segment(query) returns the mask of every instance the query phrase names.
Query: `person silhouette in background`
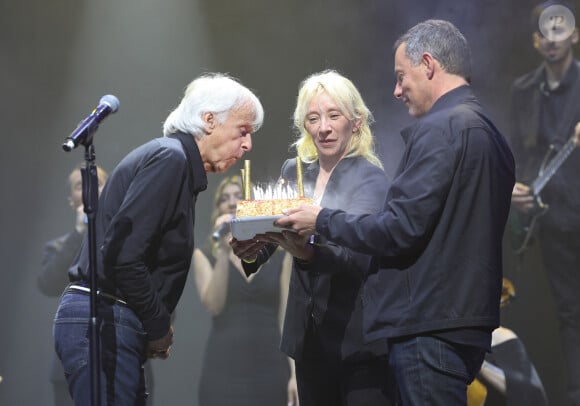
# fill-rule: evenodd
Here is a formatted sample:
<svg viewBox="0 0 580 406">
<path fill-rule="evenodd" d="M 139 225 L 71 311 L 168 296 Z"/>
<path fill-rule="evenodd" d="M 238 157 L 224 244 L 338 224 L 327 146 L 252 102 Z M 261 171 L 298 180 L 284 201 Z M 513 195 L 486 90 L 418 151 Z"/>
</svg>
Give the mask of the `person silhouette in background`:
<svg viewBox="0 0 580 406">
<path fill-rule="evenodd" d="M 194 250 L 192 265 L 197 288 L 202 304 L 212 317 L 212 325 L 205 351 L 199 387 L 199 406 L 235 405 L 240 406 L 297 404 L 296 383 L 295 378 L 289 379 L 293 365 L 279 349 L 283 316 L 285 311 L 291 267 L 291 257 L 280 249 L 273 255 L 260 272 L 249 279 L 245 277 L 240 259 L 234 255 L 228 242 L 231 238 L 229 224 L 235 212 L 237 202 L 244 198 L 241 177 L 236 175 L 224 179 L 219 185 L 215 193 L 214 208 L 211 220 L 213 231 L 206 246 Z"/>
<path fill-rule="evenodd" d="M 69 283 L 68 270 L 79 250 L 84 235 L 87 229 L 86 217 L 83 210 L 82 193 L 81 163 L 70 172 L 67 182 L 69 191 L 68 202 L 75 213 L 75 221 L 74 228 L 69 232 L 46 243 L 44 249 L 41 265 L 41 271 L 37 279 L 38 289 L 45 295 L 51 297 L 59 297 Z M 63 369 L 54 352 L 53 357 L 50 378 L 53 389 L 55 406 L 62 406 L 73 405 L 68 389 Z M 99 194 L 108 179 L 108 173 L 100 167 L 97 167 Z"/>
<path fill-rule="evenodd" d="M 580 121 L 580 61 L 574 57 L 574 49 L 580 38 L 575 19 L 570 18 L 562 19 L 561 24 L 549 27 L 541 26 L 541 22 L 549 21 L 554 9 L 561 16 L 573 16 L 576 10 L 571 3 L 560 1 L 547 1 L 536 6 L 532 12 L 532 42 L 542 60 L 538 67 L 514 80 L 511 91 L 511 130 L 508 138 L 516 160 L 517 182 L 513 190 L 512 201 L 513 213 L 523 213 L 523 218 L 544 212 L 538 211 L 535 195 L 539 191 L 529 188 L 539 175 L 543 162 L 549 152 L 563 151 L 574 133 L 577 146 Z M 558 318 L 562 351 L 566 364 L 567 394 L 571 405 L 580 405 L 580 178 L 580 151 L 572 145 L 572 150 L 540 193 L 541 199 L 548 208 L 543 215 L 537 217 L 538 243 L 542 256 L 543 268 L 550 283 Z M 555 34 L 553 38 L 545 37 L 550 33 Z"/>
<path fill-rule="evenodd" d="M 87 228 L 86 216 L 83 210 L 82 193 L 81 164 L 79 164 L 70 173 L 67 181 L 69 189 L 68 203 L 75 213 L 75 224 L 73 229 L 68 233 L 50 241 L 45 244 L 41 266 L 41 272 L 37 279 L 37 284 L 40 291 L 44 294 L 51 297 L 57 297 L 61 295 L 63 290 L 69 282 L 68 273 L 68 269 L 72 263 L 80 247 L 82 240 Z M 99 194 L 108 179 L 108 173 L 100 167 L 97 167 Z"/>
</svg>

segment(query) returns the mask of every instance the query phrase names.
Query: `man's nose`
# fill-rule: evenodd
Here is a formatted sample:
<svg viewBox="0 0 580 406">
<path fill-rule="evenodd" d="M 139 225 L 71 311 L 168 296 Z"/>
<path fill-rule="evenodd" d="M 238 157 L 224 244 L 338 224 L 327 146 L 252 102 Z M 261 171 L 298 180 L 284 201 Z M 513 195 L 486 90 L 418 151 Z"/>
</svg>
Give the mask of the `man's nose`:
<svg viewBox="0 0 580 406">
<path fill-rule="evenodd" d="M 246 135 L 241 147 L 245 152 L 251 151 L 252 147 L 252 141 L 251 134 L 248 134 Z"/>
<path fill-rule="evenodd" d="M 393 94 L 396 99 L 397 99 L 401 98 L 402 94 L 402 89 L 400 85 L 401 84 L 396 83 L 394 89 Z"/>
</svg>

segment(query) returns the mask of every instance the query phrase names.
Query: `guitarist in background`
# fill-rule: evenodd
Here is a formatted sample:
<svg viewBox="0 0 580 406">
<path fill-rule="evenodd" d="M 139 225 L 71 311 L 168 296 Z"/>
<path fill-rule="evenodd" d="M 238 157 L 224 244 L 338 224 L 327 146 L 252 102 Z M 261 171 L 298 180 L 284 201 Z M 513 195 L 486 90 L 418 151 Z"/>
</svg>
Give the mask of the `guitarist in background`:
<svg viewBox="0 0 580 406">
<path fill-rule="evenodd" d="M 520 212 L 528 213 L 534 209 L 536 197 L 528 185 L 537 177 L 541 162 L 552 145 L 557 150 L 562 148 L 574 133 L 576 125 L 580 120 L 580 63 L 574 58 L 573 47 L 579 39 L 574 7 L 567 3 L 550 1 L 540 4 L 533 11 L 533 45 L 543 59 L 542 64 L 535 70 L 517 79 L 512 86 L 512 125 L 510 141 L 516 161 L 516 182 L 512 197 L 512 207 Z M 563 350 L 567 365 L 568 395 L 572 405 L 580 405 L 580 151 L 576 147 L 554 174 L 541 193 L 542 200 L 549 208 L 539 219 L 538 239 L 541 247 L 544 264 L 557 308 Z M 545 12 L 555 11 L 556 18 L 549 18 Z M 547 27 L 541 21 L 551 21 L 554 25 Z"/>
</svg>

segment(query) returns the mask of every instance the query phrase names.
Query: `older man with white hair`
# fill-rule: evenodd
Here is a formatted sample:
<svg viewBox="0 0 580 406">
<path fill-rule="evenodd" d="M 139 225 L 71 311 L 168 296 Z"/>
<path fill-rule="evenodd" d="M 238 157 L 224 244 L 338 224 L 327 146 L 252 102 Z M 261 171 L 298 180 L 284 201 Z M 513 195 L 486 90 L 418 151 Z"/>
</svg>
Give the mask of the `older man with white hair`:
<svg viewBox="0 0 580 406">
<path fill-rule="evenodd" d="M 96 221 L 98 296 L 97 311 L 100 321 L 101 363 L 100 396 L 102 404 L 137 405 L 145 404 L 147 395 L 142 366 L 148 358 L 167 358 L 173 341 L 173 330 L 170 319 L 184 288 L 194 245 L 193 228 L 197 195 L 207 187 L 207 172 L 224 172 L 252 148 L 251 134 L 259 129 L 263 121 L 263 108 L 257 97 L 248 89 L 232 78 L 222 74 L 207 74 L 193 81 L 187 88 L 179 105 L 167 118 L 163 127 L 165 137 L 154 139 L 130 152 L 113 171 L 101 195 Z M 63 365 L 69 388 L 76 405 L 90 405 L 89 330 L 89 255 L 88 242 L 86 237 L 78 257 L 69 272 L 71 283 L 63 294 L 54 322 L 55 348 Z"/>
</svg>

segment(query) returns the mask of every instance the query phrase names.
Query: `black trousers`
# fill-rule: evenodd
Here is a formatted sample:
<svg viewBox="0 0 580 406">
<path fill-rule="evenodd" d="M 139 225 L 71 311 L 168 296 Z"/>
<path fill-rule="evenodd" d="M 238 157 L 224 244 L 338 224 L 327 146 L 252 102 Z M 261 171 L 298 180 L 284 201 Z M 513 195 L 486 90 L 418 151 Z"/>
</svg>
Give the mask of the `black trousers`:
<svg viewBox="0 0 580 406">
<path fill-rule="evenodd" d="M 541 242 L 544 267 L 551 286 L 554 299 L 557 308 L 561 342 L 567 368 L 568 396 L 572 405 L 580 405 L 580 233 L 563 233 L 542 228 L 541 233 Z"/>
<path fill-rule="evenodd" d="M 326 358 L 315 334 L 309 334 L 305 347 L 304 357 L 295 362 L 299 400 L 301 406 L 397 406 L 397 391 L 394 375 L 388 363 L 388 355 L 372 357 L 349 361 L 331 361 Z"/>
</svg>

